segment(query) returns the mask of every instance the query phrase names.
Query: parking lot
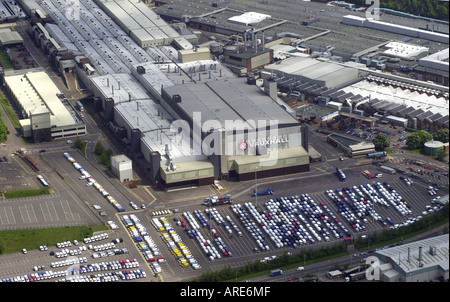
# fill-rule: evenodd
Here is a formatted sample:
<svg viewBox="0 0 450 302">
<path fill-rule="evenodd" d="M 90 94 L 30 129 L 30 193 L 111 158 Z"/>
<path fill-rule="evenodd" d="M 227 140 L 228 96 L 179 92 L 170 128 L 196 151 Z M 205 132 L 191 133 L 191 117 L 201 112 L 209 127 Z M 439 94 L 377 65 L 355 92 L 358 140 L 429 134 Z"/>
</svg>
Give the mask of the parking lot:
<svg viewBox="0 0 450 302">
<path fill-rule="evenodd" d="M 181 213 L 167 213 L 157 216 L 137 214 L 141 230 L 143 225 L 145 234 L 158 246 L 158 255 L 152 255 L 148 248 L 141 249 L 148 257 L 147 261 L 156 263 L 161 256 L 165 260 L 158 264 L 162 278 L 167 281 L 195 275 L 200 265 L 199 274 L 204 268 L 219 269 L 227 265 L 234 267 L 242 266 L 249 260 L 259 259 L 265 261 L 285 251 L 294 253 L 302 247 L 319 247 L 324 244 L 331 244 L 382 229 L 388 230 L 408 225 L 414 221 L 439 209 L 437 205 L 430 203 L 433 198 L 427 192 L 427 187 L 420 184 L 414 184 L 409 188 L 397 175 L 389 180 L 378 183 L 367 182 L 358 186 L 338 187 L 320 192 L 298 194 L 296 197 L 288 196 L 275 198 L 261 197 L 257 208 L 254 202 L 220 206 L 213 208 L 199 205 Z M 155 220 L 168 227 L 155 227 Z M 141 248 L 145 245 L 145 239 L 138 242 Z M 363 197 L 364 203 L 356 204 Z M 336 188 L 343 194 L 337 195 Z M 334 198 L 330 192 L 336 193 Z M 182 249 L 188 250 L 186 255 Z M 449 192 L 438 192 L 444 194 Z"/>
<path fill-rule="evenodd" d="M 398 174 L 393 175 L 385 174 L 380 178 L 367 180 L 361 173 L 364 169 L 377 170 L 375 166 L 354 167 L 348 162 L 345 171 L 348 181 L 342 182 L 331 173 L 298 179 L 270 180 L 260 180 L 261 189 L 267 185 L 274 189 L 275 195 L 261 196 L 257 199 L 251 197 L 251 184 L 236 194 L 232 204 L 213 207 L 202 205 L 203 200 L 196 200 L 178 207 L 183 210 L 162 210 L 152 207 L 134 209 L 130 204 L 131 197 L 127 192 L 76 152 L 71 152 L 70 157 L 102 186 L 86 185 L 90 182 L 68 157 L 59 152 L 46 154 L 44 159 L 58 174 L 49 174 L 48 180 L 58 189 L 58 194 L 73 192 L 73 199 L 84 205 L 80 216 L 93 216 L 114 228 L 107 232 L 109 236 L 96 242 L 81 242 L 75 247 L 49 247 L 49 251 L 28 251 L 27 255 L 14 255 L 1 256 L 6 268 L 0 272 L 0 280 L 27 276 L 35 281 L 47 280 L 60 281 L 123 281 L 140 279 L 144 281 L 173 281 L 188 280 L 208 270 L 218 270 L 226 265 L 236 269 L 254 260 L 269 261 L 281 253 L 288 251 L 294 254 L 302 248 L 319 248 L 324 245 L 337 243 L 383 229 L 387 230 L 404 226 L 439 209 L 431 199 L 448 194 L 448 189 L 438 188 L 437 195 L 428 194 L 428 184 L 416 180 L 410 187 Z M 118 201 L 123 207 L 123 212 L 116 207 L 108 196 Z M 34 272 L 33 267 L 43 265 L 44 269 Z M 23 205 L 23 211 L 32 209 L 27 205 Z M 70 211 L 63 211 L 66 218 Z M 108 191 L 106 197 L 101 189 Z M 105 212 L 103 218 L 98 212 Z M 53 267 L 56 261 L 60 266 Z"/>
</svg>

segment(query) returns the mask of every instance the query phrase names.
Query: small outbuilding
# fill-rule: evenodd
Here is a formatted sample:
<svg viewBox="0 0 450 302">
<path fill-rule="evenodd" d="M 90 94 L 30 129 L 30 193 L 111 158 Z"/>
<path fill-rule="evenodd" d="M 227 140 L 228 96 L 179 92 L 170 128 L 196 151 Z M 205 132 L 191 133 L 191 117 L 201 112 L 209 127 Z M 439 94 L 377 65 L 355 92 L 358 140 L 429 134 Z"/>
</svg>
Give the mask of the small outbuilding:
<svg viewBox="0 0 450 302">
<path fill-rule="evenodd" d="M 118 177 L 121 182 L 124 182 L 132 180 L 133 178 L 132 160 L 127 157 L 128 156 L 122 155 L 111 156 L 111 164 L 112 172 Z"/>
</svg>

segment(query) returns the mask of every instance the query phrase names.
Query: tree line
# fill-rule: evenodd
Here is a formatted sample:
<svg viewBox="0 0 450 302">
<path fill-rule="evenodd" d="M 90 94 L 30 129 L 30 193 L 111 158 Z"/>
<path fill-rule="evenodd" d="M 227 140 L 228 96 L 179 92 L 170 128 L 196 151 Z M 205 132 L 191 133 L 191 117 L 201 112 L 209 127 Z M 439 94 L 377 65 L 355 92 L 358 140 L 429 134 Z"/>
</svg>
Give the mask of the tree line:
<svg viewBox="0 0 450 302">
<path fill-rule="evenodd" d="M 380 0 L 380 8 L 390 9 L 414 15 L 419 16 L 442 20 L 449 20 L 449 3 L 447 2 L 435 0 Z M 344 2 L 352 3 L 358 6 L 368 6 L 365 4 L 365 0 L 347 0 Z"/>
</svg>

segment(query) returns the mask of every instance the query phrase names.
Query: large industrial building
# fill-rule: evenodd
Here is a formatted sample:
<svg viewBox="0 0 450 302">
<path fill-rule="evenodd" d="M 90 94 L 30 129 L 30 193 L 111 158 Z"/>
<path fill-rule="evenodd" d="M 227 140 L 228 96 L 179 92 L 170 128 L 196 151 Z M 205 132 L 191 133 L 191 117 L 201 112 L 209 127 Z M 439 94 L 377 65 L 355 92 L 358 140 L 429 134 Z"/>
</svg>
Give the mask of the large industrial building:
<svg viewBox="0 0 450 302">
<path fill-rule="evenodd" d="M 77 114 L 61 97 L 61 93 L 48 75 L 43 71 L 36 71 L 5 76 L 4 79 L 6 91 L 22 111 L 22 116 L 19 121 L 23 136 L 27 138 L 31 138 L 34 142 L 49 141 L 53 139 L 86 134 L 86 127 Z"/>
<path fill-rule="evenodd" d="M 309 159 L 302 136 L 301 126 L 292 114 L 271 98 L 255 85 L 248 85 L 246 79 L 232 77 L 210 80 L 205 75 L 205 82 L 188 81 L 191 77 L 187 75 L 185 84 L 174 85 L 160 69 L 149 70 L 149 64 L 145 64 L 147 70 L 137 79 L 128 74 L 119 74 L 92 78 L 94 95 L 98 97 L 103 116 L 112 126 L 132 154 L 142 154 L 149 164 L 149 176 L 153 182 L 161 182 L 166 188 L 210 184 L 217 178 L 232 178 L 243 180 L 253 178 L 256 172 L 261 177 L 309 171 Z M 150 92 L 140 85 L 139 80 L 147 85 L 154 84 Z M 178 127 L 186 127 L 183 136 L 178 134 Z M 159 93 L 158 102 L 155 102 L 152 93 Z M 214 142 L 215 146 L 206 145 L 205 141 Z M 153 78 L 145 82 L 143 75 Z M 275 121 L 276 125 L 268 124 Z M 266 131 L 262 137 L 262 131 Z M 244 149 L 242 143 L 246 144 Z"/>
<path fill-rule="evenodd" d="M 372 254 L 380 260 L 381 273 L 380 280 L 384 282 L 413 282 L 448 281 L 449 277 L 449 235 L 446 234 L 429 238 L 378 251 Z"/>
<path fill-rule="evenodd" d="M 448 128 L 448 37 L 449 27 L 448 22 L 408 16 L 383 10 L 382 20 L 366 19 L 365 11 L 349 10 L 338 3 L 295 2 L 281 1 L 277 2 L 257 1 L 226 1 L 215 3 L 199 3 L 192 0 L 174 0 L 169 2 L 156 0 L 156 12 L 167 21 L 179 20 L 186 22 L 192 27 L 220 34 L 240 36 L 242 40 L 253 44 L 255 40 L 261 40 L 260 47 L 274 49 L 274 58 L 281 61 L 265 66 L 264 70 L 273 74 L 279 90 L 288 93 L 295 91 L 299 92 L 302 99 L 315 100 L 320 97 L 328 97 L 333 101 L 341 103 L 342 110 L 359 114 L 374 114 L 377 108 L 368 105 L 381 101 L 385 106 L 382 116 L 386 114 L 401 117 L 394 113 L 396 107 L 406 106 L 442 115 L 424 122 L 413 116 L 408 122 L 408 127 L 420 129 L 433 129 Z M 246 43 L 240 43 L 227 48 L 234 47 L 234 51 L 224 51 L 225 59 L 239 53 L 242 58 Z M 236 20 L 253 20 L 245 17 L 245 13 L 256 16 L 263 12 L 270 12 L 262 18 L 255 18 L 252 22 L 236 22 Z M 389 74 L 379 71 L 388 70 Z"/>
<path fill-rule="evenodd" d="M 388 116 L 408 119 L 408 124 L 417 127 L 448 127 L 448 88 L 440 85 L 448 82 L 448 76 L 442 68 L 445 64 L 446 47 L 431 39 L 428 44 L 418 43 L 410 31 L 400 32 L 365 26 L 362 32 L 354 23 L 354 17 L 341 18 L 349 12 L 342 8 L 313 2 L 292 3 L 282 0 L 282 5 L 254 0 L 238 1 L 202 2 L 191 0 L 155 1 L 156 7 L 152 9 L 140 0 L 79 0 L 79 18 L 68 17 L 69 3 L 57 0 L 31 1 L 27 9 L 37 17 L 33 24 L 34 41 L 61 72 L 74 71 L 93 94 L 95 105 L 110 129 L 122 143 L 133 160 L 144 160 L 138 165 L 153 182 L 162 184 L 166 189 L 211 184 L 216 179 L 234 178 L 239 180 L 309 171 L 309 161 L 307 136 L 292 109 L 278 97 L 279 92 L 294 93 L 301 99 L 314 100 L 320 97 L 333 112 L 353 114 L 363 120 L 379 106 Z M 434 77 L 436 84 L 427 83 L 414 79 L 406 79 L 393 74 L 388 76 L 375 69 L 398 70 L 410 63 L 421 69 L 425 79 L 430 75 L 429 70 L 437 66 L 440 74 Z M 214 44 L 196 45 L 190 31 L 184 30 L 173 21 L 185 22 L 190 28 L 234 36 L 234 41 L 214 40 Z M 372 152 L 372 146 L 335 141 L 343 145 L 351 156 Z M 264 79 L 262 87 L 255 86 L 255 78 L 239 78 L 245 74 L 252 74 L 256 70 L 254 74 Z M 395 54 L 409 41 L 407 54 Z M 23 130 L 32 133 L 33 127 L 24 122 Z M 399 19 L 400 26 L 408 26 L 408 20 Z M 44 135 L 34 130 L 37 141 Z M 442 25 L 441 30 L 448 30 L 448 26 Z M 408 41 L 403 35 L 412 35 Z M 427 23 L 419 20 L 419 26 Z M 41 107 L 36 113 L 43 114 Z M 351 12 L 356 17 L 361 13 Z"/>
<path fill-rule="evenodd" d="M 308 82 L 311 85 L 317 85 L 317 87 L 325 87 L 329 89 L 346 84 L 358 78 L 358 70 L 355 68 L 345 66 L 331 62 L 325 62 L 308 57 L 290 57 L 278 63 L 269 65 L 265 67 L 266 71 L 275 73 L 280 77 L 291 78 L 293 83 L 297 82 L 300 85 Z"/>
</svg>

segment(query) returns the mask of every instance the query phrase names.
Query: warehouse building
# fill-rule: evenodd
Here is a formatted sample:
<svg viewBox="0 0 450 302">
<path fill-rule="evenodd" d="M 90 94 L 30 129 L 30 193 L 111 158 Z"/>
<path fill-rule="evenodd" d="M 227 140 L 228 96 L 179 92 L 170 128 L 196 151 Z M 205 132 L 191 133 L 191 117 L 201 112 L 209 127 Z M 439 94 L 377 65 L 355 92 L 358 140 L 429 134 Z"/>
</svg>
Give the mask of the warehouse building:
<svg viewBox="0 0 450 302">
<path fill-rule="evenodd" d="M 385 22 L 372 19 L 367 19 L 362 17 L 351 15 L 347 15 L 342 18 L 342 23 L 348 25 L 370 28 L 372 29 L 394 33 L 404 35 L 410 36 L 437 42 L 442 43 L 449 44 L 449 36 L 445 34 L 406 26 L 395 24 Z"/>
<path fill-rule="evenodd" d="M 130 74 L 115 74 L 92 78 L 94 95 L 98 100 L 101 113 L 131 154 L 137 157 L 141 154 L 148 164 L 146 171 L 150 179 L 168 189 L 180 187 L 193 187 L 213 183 L 215 179 L 234 178 L 240 180 L 253 179 L 256 172 L 260 178 L 284 174 L 309 171 L 309 155 L 303 146 L 306 146 L 304 131 L 292 113 L 286 110 L 288 105 L 283 106 L 269 97 L 257 86 L 247 84 L 246 79 L 236 78 L 230 73 L 219 72 L 224 67 L 216 66 L 211 72 L 211 77 L 205 76 L 199 80 L 197 76 L 180 75 L 181 67 L 177 71 L 173 66 L 170 73 L 163 72 L 154 64 L 149 63 L 136 66 L 136 70 L 143 65 L 146 72 L 136 73 L 136 77 Z M 182 137 L 177 131 L 179 126 L 186 126 L 187 130 Z M 277 128 L 271 130 L 268 121 L 277 121 Z M 193 68 L 192 62 L 182 68 Z M 197 74 L 207 72 L 197 68 Z M 166 70 L 169 65 L 158 65 Z M 260 135 L 263 130 L 267 130 L 264 137 Z M 203 141 L 213 142 L 213 146 L 207 144 Z M 180 82 L 175 86 L 173 81 Z M 209 66 L 210 62 L 201 66 Z"/>
<path fill-rule="evenodd" d="M 63 104 L 64 101 L 60 98 L 61 93 L 48 75 L 44 71 L 38 72 L 28 72 L 24 74 L 9 75 L 4 77 L 4 81 L 6 85 L 6 90 L 12 100 L 14 100 L 22 111 L 22 118 L 19 120 L 22 133 L 25 138 L 30 138 L 35 142 L 49 141 L 53 139 L 73 136 L 86 134 L 86 127 L 85 125 L 70 106 Z"/>
<path fill-rule="evenodd" d="M 256 69 L 267 65 L 273 62 L 273 49 L 262 48 L 256 51 L 254 48 L 250 48 L 238 50 L 235 46 L 229 46 L 224 48 L 224 62 L 232 66 L 229 66 L 230 69 L 235 70 L 235 73 L 239 75 L 242 74 L 246 74 Z"/>
<path fill-rule="evenodd" d="M 133 39 L 140 47 L 145 48 L 150 46 L 165 45 L 171 44 L 173 40 L 180 37 L 179 33 L 171 27 L 144 3 L 139 1 L 119 0 L 110 1 L 104 0 L 93 0 L 109 17 L 121 27 L 123 31 Z"/>
<path fill-rule="evenodd" d="M 279 62 L 265 66 L 266 71 L 275 73 L 280 77 L 285 77 L 292 78 L 303 83 L 315 84 L 319 87 L 333 88 L 352 81 L 358 78 L 358 70 L 355 68 L 347 67 L 340 64 L 336 64 L 332 62 L 324 62 L 308 57 L 292 57 Z M 294 88 L 293 90 L 298 90 Z"/>
<path fill-rule="evenodd" d="M 370 142 L 360 141 L 353 138 L 335 133 L 327 135 L 327 142 L 339 149 L 343 151 L 346 156 L 353 157 L 357 157 L 364 156 L 370 153 L 375 152 L 375 148 L 374 144 Z"/>
<path fill-rule="evenodd" d="M 373 255 L 379 259 L 382 268 L 380 278 L 384 282 L 413 282 L 448 281 L 449 277 L 449 234 L 442 235 L 382 250 L 376 251 Z"/>
<path fill-rule="evenodd" d="M 262 177 L 291 173 L 309 171 L 309 158 L 302 137 L 302 128 L 297 120 L 256 86 L 247 84 L 245 79 L 235 78 L 219 81 L 213 81 L 202 84 L 186 84 L 163 88 L 162 96 L 164 100 L 162 104 L 167 111 L 173 111 L 176 117 L 188 122 L 191 127 L 201 129 L 201 136 L 203 140 L 213 140 L 220 144 L 210 158 L 215 167 L 215 177 L 220 178 L 235 177 L 242 180 L 254 178 L 255 168 Z M 270 129 L 269 121 L 274 121 L 278 124 L 276 129 Z"/>
<path fill-rule="evenodd" d="M 23 39 L 20 34 L 16 31 L 12 31 L 11 29 L 5 28 L 4 29 L 0 29 L 0 48 L 12 47 L 18 45 L 22 45 L 23 43 Z"/>
</svg>

